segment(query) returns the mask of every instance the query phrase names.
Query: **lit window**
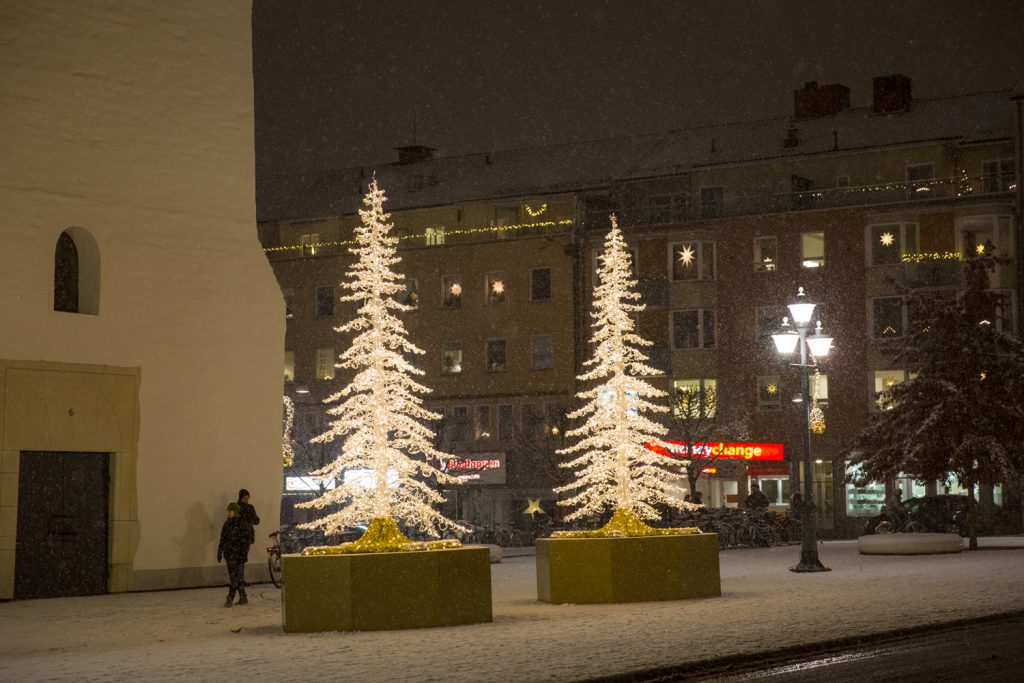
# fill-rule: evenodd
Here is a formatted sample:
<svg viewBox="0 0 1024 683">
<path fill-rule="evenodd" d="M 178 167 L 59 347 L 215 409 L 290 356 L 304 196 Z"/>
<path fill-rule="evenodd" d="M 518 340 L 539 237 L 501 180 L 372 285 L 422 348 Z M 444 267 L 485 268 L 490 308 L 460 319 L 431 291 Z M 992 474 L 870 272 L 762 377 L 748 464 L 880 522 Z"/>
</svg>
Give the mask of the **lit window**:
<svg viewBox="0 0 1024 683">
<path fill-rule="evenodd" d="M 815 376 L 812 376 L 813 394 L 813 400 L 823 404 L 828 404 L 828 376 L 824 373 L 820 373 Z"/>
<path fill-rule="evenodd" d="M 333 348 L 318 348 L 316 351 L 316 375 L 318 380 L 333 380 L 335 377 L 335 352 Z"/>
<path fill-rule="evenodd" d="M 443 279 L 443 307 L 448 308 L 460 308 L 462 301 L 462 294 L 463 290 L 461 276 L 445 276 Z"/>
<path fill-rule="evenodd" d="M 917 252 L 917 224 L 909 223 L 896 223 L 892 224 L 876 225 L 870 227 L 868 231 L 868 237 L 870 244 L 871 265 L 876 266 L 897 264 L 901 262 L 902 255 Z"/>
<path fill-rule="evenodd" d="M 459 341 L 449 341 L 444 343 L 443 347 L 442 362 L 442 374 L 458 374 L 462 372 L 462 343 Z"/>
<path fill-rule="evenodd" d="M 774 235 L 767 237 L 754 238 L 754 254 L 755 270 L 759 272 L 771 272 L 777 269 L 778 260 L 777 239 Z"/>
<path fill-rule="evenodd" d="M 312 256 L 316 254 L 320 246 L 320 236 L 318 233 L 302 234 L 300 240 L 300 244 L 303 256 Z"/>
<path fill-rule="evenodd" d="M 761 376 L 757 378 L 757 384 L 758 406 L 762 409 L 779 409 L 781 406 L 781 392 L 778 376 L 773 375 L 771 376 Z"/>
<path fill-rule="evenodd" d="M 486 287 L 486 300 L 488 304 L 496 304 L 505 303 L 506 299 L 507 280 L 507 276 L 504 272 L 487 273 L 485 277 Z"/>
<path fill-rule="evenodd" d="M 671 279 L 675 281 L 696 280 L 712 280 L 715 276 L 715 242 L 706 242 L 695 241 L 670 244 L 671 256 Z"/>
<path fill-rule="evenodd" d="M 971 256 L 981 253 L 988 255 L 1008 256 L 1013 253 L 1014 245 L 1011 216 L 1007 215 L 988 215 L 962 218 L 957 221 L 957 230 L 958 251 L 965 256 Z"/>
<path fill-rule="evenodd" d="M 429 227 L 424 230 L 425 244 L 428 246 L 444 245 L 445 241 L 445 229 L 442 227 L 433 228 Z"/>
<path fill-rule="evenodd" d="M 294 351 L 285 351 L 284 358 L 284 382 L 290 382 L 294 381 Z"/>
<path fill-rule="evenodd" d="M 806 232 L 801 234 L 801 263 L 804 268 L 819 268 L 824 266 L 825 262 L 825 237 L 823 232 Z"/>
<path fill-rule="evenodd" d="M 673 411 L 676 418 L 687 420 L 702 418 L 715 418 L 717 403 L 717 383 L 715 379 L 709 378 L 697 378 L 695 379 L 678 379 L 673 381 L 673 392 L 674 402 Z"/>
</svg>

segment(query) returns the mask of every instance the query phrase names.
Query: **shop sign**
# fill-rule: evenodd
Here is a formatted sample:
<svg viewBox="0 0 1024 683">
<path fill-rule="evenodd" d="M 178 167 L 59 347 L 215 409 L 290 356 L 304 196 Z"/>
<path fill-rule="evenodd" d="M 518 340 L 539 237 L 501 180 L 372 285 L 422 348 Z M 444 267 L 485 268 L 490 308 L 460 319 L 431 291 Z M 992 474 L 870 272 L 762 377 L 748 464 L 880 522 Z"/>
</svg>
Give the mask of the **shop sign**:
<svg viewBox="0 0 1024 683">
<path fill-rule="evenodd" d="M 683 442 L 666 441 L 659 443 L 651 442 L 645 445 L 648 449 L 667 457 L 679 459 L 700 458 L 713 458 L 758 461 L 784 461 L 784 445 L 779 443 L 725 442 L 699 442 L 694 444 L 691 452 L 690 444 Z"/>
<path fill-rule="evenodd" d="M 777 476 L 789 476 L 789 466 L 784 463 L 779 464 L 748 465 L 748 475 L 754 477 Z"/>
<path fill-rule="evenodd" d="M 458 479 L 461 483 L 474 485 L 495 484 L 506 484 L 505 454 L 501 452 L 489 452 L 472 454 L 464 456 L 448 456 L 441 462 L 441 470 Z"/>
</svg>

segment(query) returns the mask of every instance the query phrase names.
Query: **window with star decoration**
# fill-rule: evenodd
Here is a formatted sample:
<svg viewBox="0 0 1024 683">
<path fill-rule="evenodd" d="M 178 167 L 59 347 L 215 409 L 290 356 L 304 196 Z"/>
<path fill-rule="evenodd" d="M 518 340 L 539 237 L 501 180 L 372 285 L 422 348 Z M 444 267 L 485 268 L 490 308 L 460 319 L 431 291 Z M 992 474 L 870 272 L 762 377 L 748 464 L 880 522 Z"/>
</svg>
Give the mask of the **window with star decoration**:
<svg viewBox="0 0 1024 683">
<path fill-rule="evenodd" d="M 879 266 L 899 264 L 903 255 L 917 252 L 917 223 L 890 223 L 870 226 L 868 230 L 870 261 L 870 266 Z"/>
<path fill-rule="evenodd" d="M 777 409 L 781 407 L 781 391 L 779 385 L 779 379 L 777 375 L 759 376 L 757 382 L 758 405 L 760 409 Z"/>
<path fill-rule="evenodd" d="M 670 270 L 672 281 L 711 280 L 715 279 L 715 243 L 708 241 L 689 241 L 670 244 L 670 255 L 671 261 Z"/>
</svg>

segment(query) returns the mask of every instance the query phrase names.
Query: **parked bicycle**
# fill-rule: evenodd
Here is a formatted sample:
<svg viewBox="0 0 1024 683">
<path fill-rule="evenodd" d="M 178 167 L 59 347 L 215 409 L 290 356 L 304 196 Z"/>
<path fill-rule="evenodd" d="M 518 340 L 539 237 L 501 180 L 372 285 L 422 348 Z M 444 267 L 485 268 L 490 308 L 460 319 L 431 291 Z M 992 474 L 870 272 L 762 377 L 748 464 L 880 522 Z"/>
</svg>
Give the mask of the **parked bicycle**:
<svg viewBox="0 0 1024 683">
<path fill-rule="evenodd" d="M 268 535 L 273 541 L 273 545 L 266 549 L 268 554 L 267 561 L 270 578 L 275 587 L 280 588 L 283 584 L 282 565 L 281 561 L 282 551 L 282 543 L 287 544 L 290 539 L 290 532 L 286 529 L 281 529 Z"/>
</svg>

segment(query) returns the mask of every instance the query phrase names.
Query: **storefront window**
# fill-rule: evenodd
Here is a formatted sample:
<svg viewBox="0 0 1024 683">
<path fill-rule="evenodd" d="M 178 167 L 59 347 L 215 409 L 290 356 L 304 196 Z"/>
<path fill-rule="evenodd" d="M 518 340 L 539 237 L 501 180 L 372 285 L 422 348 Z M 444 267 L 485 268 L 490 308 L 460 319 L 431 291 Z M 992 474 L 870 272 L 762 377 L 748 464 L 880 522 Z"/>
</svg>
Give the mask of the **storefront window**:
<svg viewBox="0 0 1024 683">
<path fill-rule="evenodd" d="M 863 487 L 856 487 L 853 483 L 846 482 L 846 515 L 850 517 L 866 517 L 875 516 L 881 513 L 885 500 L 885 489 L 883 484 L 872 482 Z M 847 463 L 847 475 L 855 475 L 859 473 L 861 465 Z"/>
</svg>

